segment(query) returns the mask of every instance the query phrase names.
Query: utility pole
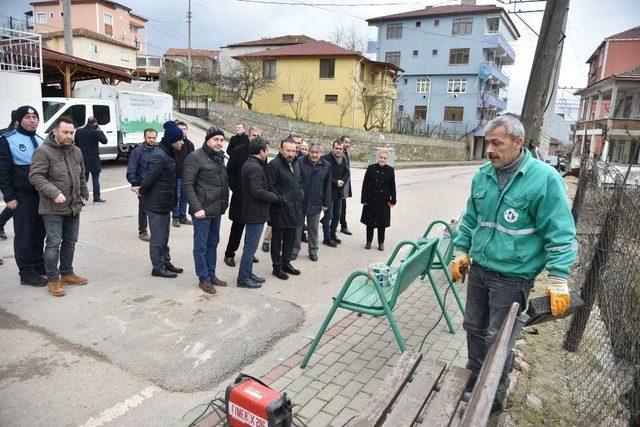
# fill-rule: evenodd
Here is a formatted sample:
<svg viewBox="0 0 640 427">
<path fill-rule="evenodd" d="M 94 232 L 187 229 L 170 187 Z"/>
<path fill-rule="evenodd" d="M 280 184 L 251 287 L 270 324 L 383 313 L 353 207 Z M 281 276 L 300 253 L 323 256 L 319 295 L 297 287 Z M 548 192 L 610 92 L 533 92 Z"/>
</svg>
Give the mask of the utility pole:
<svg viewBox="0 0 640 427">
<path fill-rule="evenodd" d="M 188 61 L 187 65 L 188 75 L 192 74 L 191 73 L 191 22 L 192 18 L 191 5 L 191 0 L 188 0 L 188 10 L 187 14 L 188 30 Z"/>
<path fill-rule="evenodd" d="M 71 8 L 71 0 L 63 0 L 63 13 L 64 35 L 65 49 L 65 53 L 69 55 L 73 55 L 73 35 L 72 31 Z"/>
<path fill-rule="evenodd" d="M 545 110 L 551 107 L 549 102 L 557 83 L 555 78 L 556 68 L 559 68 L 562 51 L 568 12 L 569 0 L 547 0 L 533 63 L 521 115 L 525 131 L 526 145 L 532 149 L 539 145 L 539 134 Z"/>
</svg>

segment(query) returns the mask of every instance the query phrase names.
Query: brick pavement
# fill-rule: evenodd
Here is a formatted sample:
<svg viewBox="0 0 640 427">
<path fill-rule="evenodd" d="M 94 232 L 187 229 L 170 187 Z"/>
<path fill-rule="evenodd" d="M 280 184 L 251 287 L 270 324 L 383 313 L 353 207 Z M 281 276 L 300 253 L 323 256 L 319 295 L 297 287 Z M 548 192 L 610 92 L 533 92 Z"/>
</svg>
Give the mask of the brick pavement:
<svg viewBox="0 0 640 427">
<path fill-rule="evenodd" d="M 363 409 L 382 381 L 389 373 L 400 355 L 400 351 L 386 317 L 358 316 L 352 312 L 333 325 L 325 334 L 306 368 L 302 370 L 299 365 L 309 346 L 304 347 L 264 375 L 263 380 L 275 389 L 285 391 L 295 405 L 293 411 L 308 427 L 323 426 L 342 426 Z M 467 357 L 465 335 L 461 327 L 462 317 L 452 293 L 448 293 L 446 304 L 456 329 L 455 335 L 450 333 L 443 318 L 425 339 L 425 335 L 440 318 L 441 312 L 427 278 L 424 282 L 418 280 L 399 297 L 394 314 L 408 349 L 417 350 L 421 342 L 426 339 L 421 353 L 427 358 L 463 367 Z M 435 276 L 442 294 L 446 289 L 446 282 L 440 273 Z M 461 294 L 465 295 L 465 286 L 458 286 Z M 326 301 L 327 312 L 330 307 L 330 301 Z"/>
</svg>

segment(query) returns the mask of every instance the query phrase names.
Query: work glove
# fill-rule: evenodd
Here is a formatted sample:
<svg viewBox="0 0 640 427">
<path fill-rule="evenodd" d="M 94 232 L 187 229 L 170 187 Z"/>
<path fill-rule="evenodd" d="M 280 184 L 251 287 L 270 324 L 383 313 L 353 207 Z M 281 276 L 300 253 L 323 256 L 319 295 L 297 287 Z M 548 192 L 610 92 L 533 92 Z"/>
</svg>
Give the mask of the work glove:
<svg viewBox="0 0 640 427">
<path fill-rule="evenodd" d="M 547 284 L 545 294 L 549 296 L 550 300 L 550 306 L 552 315 L 555 317 L 563 315 L 568 308 L 570 303 L 570 295 L 567 280 L 559 277 L 550 276 L 547 280 Z"/>
<path fill-rule="evenodd" d="M 451 274 L 454 281 L 464 282 L 469 269 L 470 261 L 468 256 L 465 252 L 457 251 L 455 258 L 451 265 Z"/>
</svg>

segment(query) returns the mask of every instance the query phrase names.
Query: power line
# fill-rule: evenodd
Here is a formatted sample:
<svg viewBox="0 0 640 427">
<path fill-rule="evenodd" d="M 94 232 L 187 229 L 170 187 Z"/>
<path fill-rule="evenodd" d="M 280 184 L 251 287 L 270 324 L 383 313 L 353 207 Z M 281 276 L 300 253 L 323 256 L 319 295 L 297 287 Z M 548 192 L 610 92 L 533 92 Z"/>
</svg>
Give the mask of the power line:
<svg viewBox="0 0 640 427">
<path fill-rule="evenodd" d="M 255 3 L 264 4 L 287 5 L 302 5 L 314 7 L 320 6 L 333 7 L 352 7 L 375 6 L 407 5 L 411 4 L 415 4 L 417 2 L 398 2 L 376 3 L 308 3 L 293 2 L 289 1 L 275 0 L 235 0 L 240 2 Z"/>
</svg>

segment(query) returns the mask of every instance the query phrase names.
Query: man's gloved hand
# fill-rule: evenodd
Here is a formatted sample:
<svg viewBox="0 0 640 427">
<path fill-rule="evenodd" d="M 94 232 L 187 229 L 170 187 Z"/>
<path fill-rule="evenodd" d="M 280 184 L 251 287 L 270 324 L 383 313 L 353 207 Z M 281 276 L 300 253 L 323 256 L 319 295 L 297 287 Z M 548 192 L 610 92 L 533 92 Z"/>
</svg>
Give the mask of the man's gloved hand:
<svg viewBox="0 0 640 427">
<path fill-rule="evenodd" d="M 567 280 L 559 277 L 550 276 L 547 280 L 547 286 L 545 292 L 545 294 L 549 296 L 550 300 L 550 306 L 553 317 L 561 316 L 568 309 L 570 302 L 570 295 Z"/>
<path fill-rule="evenodd" d="M 454 281 L 464 282 L 469 269 L 470 261 L 468 256 L 465 252 L 458 251 L 451 265 L 451 274 Z"/>
</svg>

